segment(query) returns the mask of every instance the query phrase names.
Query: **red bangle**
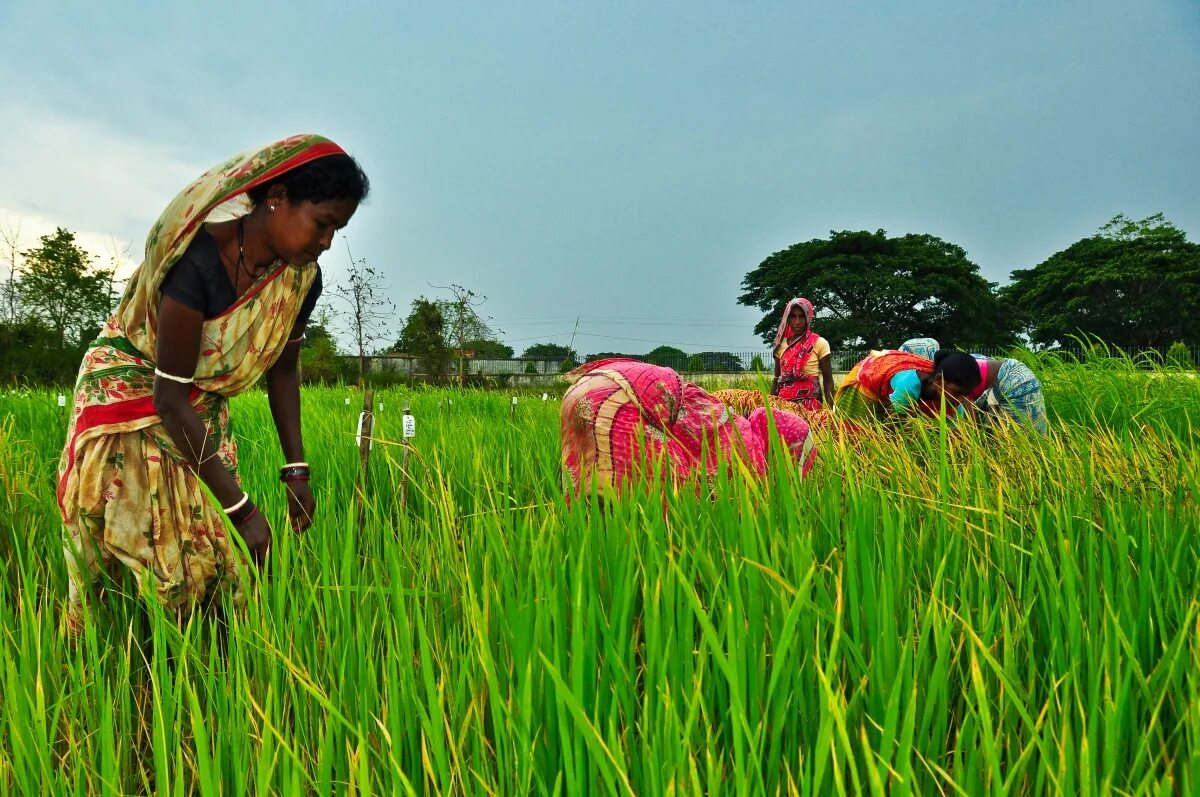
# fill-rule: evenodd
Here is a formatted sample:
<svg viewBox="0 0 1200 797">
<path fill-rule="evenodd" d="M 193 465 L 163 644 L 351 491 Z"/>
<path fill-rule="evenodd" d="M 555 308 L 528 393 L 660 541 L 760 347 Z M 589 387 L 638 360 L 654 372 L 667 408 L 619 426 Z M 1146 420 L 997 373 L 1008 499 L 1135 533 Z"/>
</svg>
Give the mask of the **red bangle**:
<svg viewBox="0 0 1200 797">
<path fill-rule="evenodd" d="M 246 508 L 236 513 L 237 517 L 233 515 L 229 515 L 230 522 L 236 527 L 246 522 L 259 512 L 256 505 L 249 503 Z"/>
</svg>

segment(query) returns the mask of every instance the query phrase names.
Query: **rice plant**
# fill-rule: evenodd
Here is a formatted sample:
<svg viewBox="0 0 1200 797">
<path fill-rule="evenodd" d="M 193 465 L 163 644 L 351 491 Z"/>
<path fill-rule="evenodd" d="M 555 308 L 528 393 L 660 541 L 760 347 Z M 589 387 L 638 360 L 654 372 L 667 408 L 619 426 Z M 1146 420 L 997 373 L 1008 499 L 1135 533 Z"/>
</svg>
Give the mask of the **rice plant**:
<svg viewBox="0 0 1200 797">
<path fill-rule="evenodd" d="M 276 470 L 280 461 L 265 395 L 242 395 L 231 408 L 244 483 L 277 529 L 269 573 L 255 578 L 248 607 L 229 616 L 227 632 L 200 618 L 180 627 L 129 583 L 106 599 L 106 612 L 73 641 L 59 622 L 65 582 L 53 481 L 65 423 L 52 391 L 0 397 L 0 792 L 27 794 L 994 794 L 1200 793 L 1200 386 L 1185 374 L 1096 356 L 1084 364 L 1039 359 L 1053 426 L 1047 438 L 919 423 L 851 438 L 825 438 L 811 478 L 801 481 L 780 462 L 764 483 L 721 477 L 713 500 L 684 490 L 660 498 L 563 502 L 558 461 L 558 403 L 533 397 L 453 390 L 383 391 L 363 529 L 356 524 L 354 430 L 362 396 L 338 387 L 304 391 L 304 426 L 320 517 L 304 536 L 288 532 Z M 402 467 L 400 408 L 407 399 L 419 424 L 407 472 Z"/>
</svg>

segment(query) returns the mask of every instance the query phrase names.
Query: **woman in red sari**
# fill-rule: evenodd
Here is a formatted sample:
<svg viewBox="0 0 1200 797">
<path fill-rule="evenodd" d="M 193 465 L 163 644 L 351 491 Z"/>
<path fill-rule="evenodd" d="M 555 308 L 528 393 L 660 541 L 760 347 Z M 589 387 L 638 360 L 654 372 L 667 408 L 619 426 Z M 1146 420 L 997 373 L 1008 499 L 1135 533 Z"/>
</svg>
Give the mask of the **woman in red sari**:
<svg viewBox="0 0 1200 797">
<path fill-rule="evenodd" d="M 561 407 L 562 455 L 564 468 L 570 479 L 568 491 L 571 495 L 597 487 L 622 490 L 636 484 L 647 485 L 657 480 L 676 487 L 694 478 L 713 479 L 722 465 L 733 467 L 739 462 L 746 467 L 733 470 L 761 476 L 766 473 L 771 445 L 783 445 L 802 476 L 809 472 L 817 454 L 806 420 L 791 413 L 757 408 L 745 419 L 700 388 L 684 381 L 671 369 L 619 357 L 588 363 L 566 375 L 570 385 Z M 773 420 L 776 436 L 769 432 Z"/>
<path fill-rule="evenodd" d="M 86 353 L 80 369 L 67 436 L 59 470 L 58 502 L 66 530 L 64 544 L 69 579 L 68 624 L 77 631 L 96 575 L 129 572 L 149 586 L 167 608 L 181 618 L 223 591 L 239 601 L 243 592 L 239 556 L 226 533 L 227 523 L 234 527 L 257 563 L 266 557 L 273 531 L 237 478 L 237 453 L 228 418 L 228 398 L 265 380 L 280 447 L 281 476 L 293 527 L 306 528 L 315 509 L 301 435 L 298 359 L 306 321 L 320 291 L 319 256 L 330 247 L 334 232 L 346 225 L 369 190 L 367 180 L 356 162 L 331 140 L 303 134 L 230 159 L 205 173 L 170 203 L 147 237 L 145 258 L 132 277 L 116 311 Z"/>
<path fill-rule="evenodd" d="M 822 397 L 826 407 L 833 407 L 834 391 L 830 345 L 812 329 L 814 311 L 812 303 L 804 298 L 795 298 L 786 305 L 774 342 L 775 377 L 772 387 L 772 395 L 798 405 L 809 412 L 822 409 Z"/>
</svg>

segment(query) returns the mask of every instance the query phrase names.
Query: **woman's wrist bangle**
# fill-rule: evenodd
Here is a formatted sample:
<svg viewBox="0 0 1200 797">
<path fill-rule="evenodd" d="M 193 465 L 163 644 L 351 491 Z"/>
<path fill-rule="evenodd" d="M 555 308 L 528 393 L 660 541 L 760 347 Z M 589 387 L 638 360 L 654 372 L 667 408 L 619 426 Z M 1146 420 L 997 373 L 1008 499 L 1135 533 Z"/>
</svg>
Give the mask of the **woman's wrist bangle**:
<svg viewBox="0 0 1200 797">
<path fill-rule="evenodd" d="M 224 513 L 227 515 L 234 513 L 243 508 L 245 504 L 249 501 L 248 493 L 243 492 L 242 498 L 230 507 L 222 507 Z"/>
<path fill-rule="evenodd" d="M 310 469 L 306 464 L 284 466 L 280 471 L 280 481 L 308 480 L 310 476 Z"/>
<path fill-rule="evenodd" d="M 238 527 L 256 515 L 259 511 L 256 505 L 249 504 L 235 515 L 230 515 L 229 518 L 232 524 Z"/>
</svg>

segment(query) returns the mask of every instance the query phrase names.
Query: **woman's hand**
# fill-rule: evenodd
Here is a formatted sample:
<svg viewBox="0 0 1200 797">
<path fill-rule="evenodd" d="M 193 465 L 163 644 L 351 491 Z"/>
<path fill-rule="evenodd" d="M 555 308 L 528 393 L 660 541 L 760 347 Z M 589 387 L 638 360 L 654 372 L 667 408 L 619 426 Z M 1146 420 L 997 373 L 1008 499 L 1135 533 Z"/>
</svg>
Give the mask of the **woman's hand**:
<svg viewBox="0 0 1200 797">
<path fill-rule="evenodd" d="M 247 518 L 235 527 L 247 548 L 251 558 L 257 566 L 262 567 L 266 560 L 272 537 L 272 531 L 266 519 L 261 512 L 256 510 Z"/>
<path fill-rule="evenodd" d="M 288 513 L 293 530 L 298 533 L 304 531 L 310 526 L 315 513 L 315 499 L 307 481 L 296 480 L 284 482 L 287 493 Z"/>
</svg>

